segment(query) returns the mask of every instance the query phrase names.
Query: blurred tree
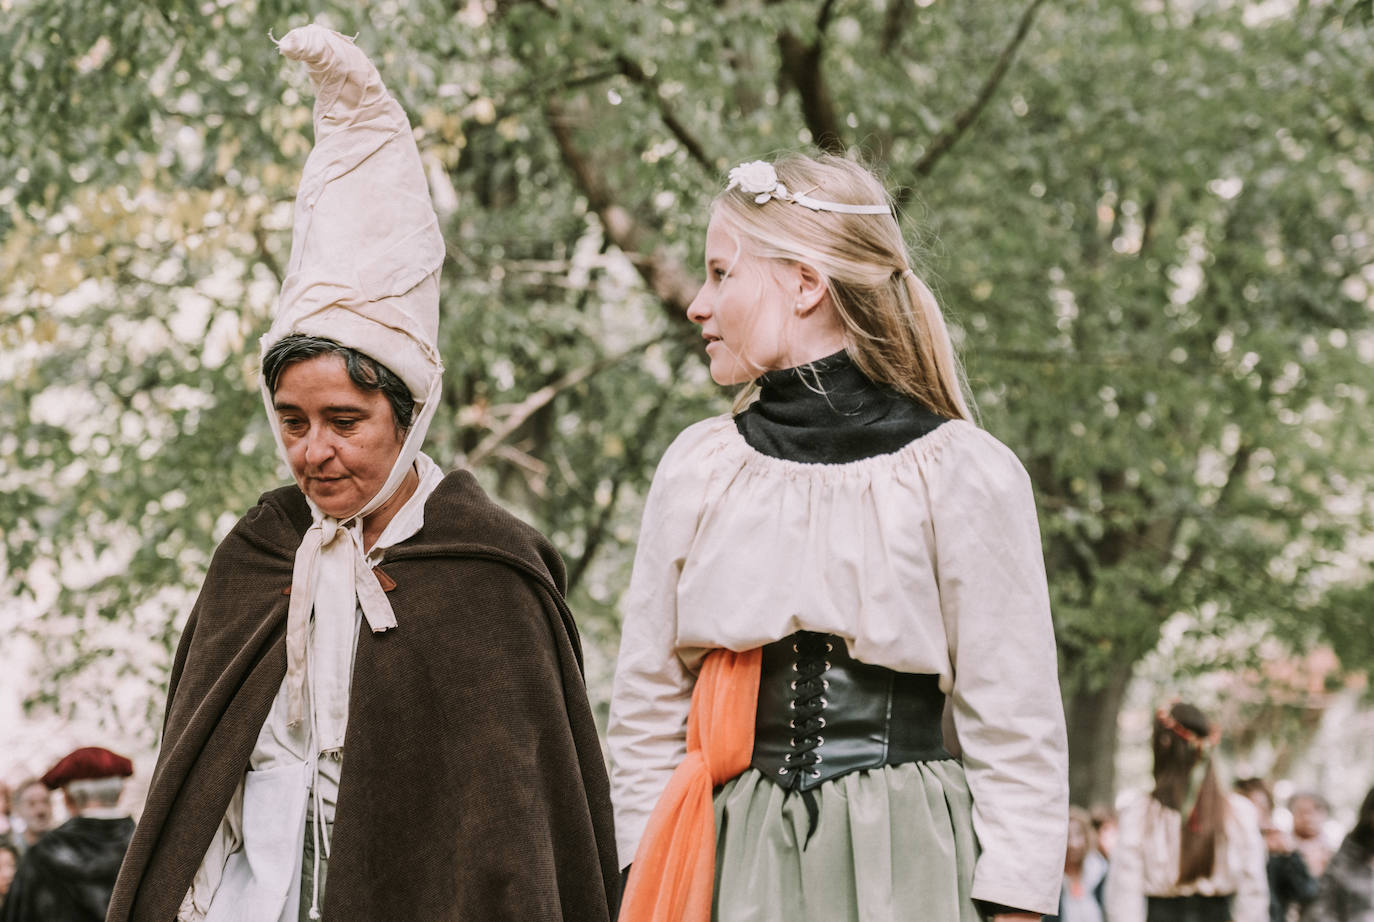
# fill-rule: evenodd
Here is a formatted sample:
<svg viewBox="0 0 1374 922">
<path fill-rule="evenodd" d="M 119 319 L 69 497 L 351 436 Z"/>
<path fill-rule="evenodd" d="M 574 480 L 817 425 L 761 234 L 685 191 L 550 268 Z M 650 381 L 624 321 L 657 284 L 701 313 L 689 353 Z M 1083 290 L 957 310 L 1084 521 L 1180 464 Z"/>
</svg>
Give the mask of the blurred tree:
<svg viewBox="0 0 1374 922">
<path fill-rule="evenodd" d="M 693 292 L 708 201 L 733 163 L 806 144 L 868 157 L 885 170 L 960 339 L 984 425 L 1025 460 L 1038 490 L 1062 656 L 1076 801 L 1109 798 L 1118 707 L 1131 670 L 1178 611 L 1219 634 L 1250 621 L 1295 647 L 1320 634 L 1349 639 L 1367 611 L 1369 573 L 1352 540 L 1370 527 L 1369 375 L 1374 247 L 1368 208 L 1374 158 L 1366 3 L 1096 0 L 1071 5 L 875 0 L 579 0 L 386 0 L 368 5 L 282 0 L 144 2 L 3 0 L 0 60 L 7 130 L 0 138 L 0 367 L 8 384 L 0 408 L 0 517 L 9 593 L 27 599 L 25 627 L 46 645 L 44 702 L 81 701 L 79 677 L 132 669 L 161 682 L 185 605 L 216 540 L 259 492 L 282 480 L 254 387 L 256 351 L 287 253 L 293 184 L 311 140 L 306 76 L 282 64 L 266 36 L 316 18 L 358 38 L 412 117 L 450 243 L 443 331 L 448 393 L 428 446 L 442 465 L 471 464 L 488 485 L 550 533 L 569 559 L 595 696 L 604 701 L 641 494 L 664 446 L 688 422 L 728 406 L 693 354 L 683 309 Z M 1350 669 L 1374 664 L 1368 634 L 1337 649 Z"/>
</svg>

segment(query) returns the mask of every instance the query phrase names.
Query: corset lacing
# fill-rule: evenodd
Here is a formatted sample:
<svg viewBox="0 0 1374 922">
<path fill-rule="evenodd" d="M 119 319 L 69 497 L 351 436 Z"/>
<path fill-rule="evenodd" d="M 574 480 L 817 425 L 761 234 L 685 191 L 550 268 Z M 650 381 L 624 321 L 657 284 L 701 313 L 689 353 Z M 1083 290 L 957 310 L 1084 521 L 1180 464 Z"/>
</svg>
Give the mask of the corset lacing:
<svg viewBox="0 0 1374 922">
<path fill-rule="evenodd" d="M 787 796 L 797 789 L 804 773 L 816 778 L 821 773 L 813 767 L 823 762 L 821 747 L 824 742 L 823 731 L 826 725 L 825 710 L 829 706 L 825 694 L 830 685 L 824 674 L 832 667 L 825 656 L 833 650 L 833 644 L 826 635 L 800 631 L 791 647 L 797 658 L 791 666 L 797 676 L 790 685 L 793 694 L 790 705 L 793 715 L 788 722 L 792 733 L 789 753 L 784 757 L 786 764 L 778 769 L 779 774 L 786 777 Z M 813 789 L 803 787 L 800 792 L 808 814 L 807 844 L 814 833 L 819 819 L 819 809 Z"/>
<path fill-rule="evenodd" d="M 791 648 L 798 657 L 791 667 L 798 676 L 790 683 L 794 695 L 790 704 L 793 715 L 789 722 L 793 735 L 790 741 L 792 751 L 784 758 L 788 764 L 779 769 L 779 774 L 789 776 L 789 782 L 796 782 L 801 772 L 810 772 L 814 777 L 820 774 L 812 768 L 824 760 L 819 748 L 824 741 L 821 732 L 826 725 L 824 713 L 828 705 L 824 692 L 830 687 L 824 675 L 831 665 L 824 657 L 833 650 L 833 644 L 822 635 L 807 632 L 799 635 Z"/>
</svg>

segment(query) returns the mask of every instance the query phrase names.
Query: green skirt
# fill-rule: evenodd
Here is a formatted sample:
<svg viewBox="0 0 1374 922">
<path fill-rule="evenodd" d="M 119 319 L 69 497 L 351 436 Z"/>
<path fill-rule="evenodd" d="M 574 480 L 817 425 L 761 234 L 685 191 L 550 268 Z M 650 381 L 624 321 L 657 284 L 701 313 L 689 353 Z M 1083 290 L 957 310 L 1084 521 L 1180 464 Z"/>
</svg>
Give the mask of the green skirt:
<svg viewBox="0 0 1374 922">
<path fill-rule="evenodd" d="M 960 762 L 951 760 L 902 764 L 846 774 L 813 790 L 819 817 L 808 842 L 810 819 L 803 795 L 782 789 L 753 768 L 725 784 L 714 796 L 717 836 L 714 922 L 981 922 L 970 895 L 978 849 L 971 821 L 971 798 Z"/>
</svg>

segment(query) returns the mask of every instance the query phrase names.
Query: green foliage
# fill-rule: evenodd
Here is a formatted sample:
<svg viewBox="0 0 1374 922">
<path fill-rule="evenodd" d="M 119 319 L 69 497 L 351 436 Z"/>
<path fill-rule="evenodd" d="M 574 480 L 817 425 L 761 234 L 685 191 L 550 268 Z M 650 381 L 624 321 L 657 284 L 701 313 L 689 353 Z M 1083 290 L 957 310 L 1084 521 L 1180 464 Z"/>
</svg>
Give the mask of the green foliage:
<svg viewBox="0 0 1374 922">
<path fill-rule="evenodd" d="M 1171 614 L 1208 612 L 1199 629 L 1220 634 L 1249 623 L 1296 647 L 1326 637 L 1353 669 L 1374 664 L 1363 630 L 1370 578 L 1357 539 L 1370 531 L 1369 377 L 1374 246 L 1368 207 L 1374 146 L 1368 88 L 1368 4 L 1306 5 L 1128 2 L 1042 4 L 650 0 L 641 3 L 388 0 L 363 6 L 324 2 L 143 3 L 10 1 L 0 22 L 0 65 L 8 130 L 0 138 L 0 357 L 7 381 L 0 407 L 0 519 L 10 592 L 29 600 L 23 625 L 48 644 L 47 697 L 71 701 L 76 667 L 124 642 L 101 627 L 122 624 L 153 645 L 135 665 L 161 682 L 184 609 L 216 540 L 258 493 L 283 479 L 254 387 L 256 349 L 289 248 L 289 205 L 310 138 L 309 86 L 267 40 L 316 16 L 359 39 L 413 119 L 447 230 L 443 333 L 447 392 L 428 447 L 442 466 L 471 462 L 487 486 L 549 533 L 568 557 L 597 700 L 604 700 L 639 508 L 653 465 L 676 430 L 728 405 L 694 355 L 672 278 L 694 278 L 709 202 L 730 164 L 831 137 L 876 163 L 904 194 L 907 227 L 959 337 L 984 425 L 1021 455 L 1037 486 L 1067 688 L 1087 693 L 1152 651 Z"/>
</svg>

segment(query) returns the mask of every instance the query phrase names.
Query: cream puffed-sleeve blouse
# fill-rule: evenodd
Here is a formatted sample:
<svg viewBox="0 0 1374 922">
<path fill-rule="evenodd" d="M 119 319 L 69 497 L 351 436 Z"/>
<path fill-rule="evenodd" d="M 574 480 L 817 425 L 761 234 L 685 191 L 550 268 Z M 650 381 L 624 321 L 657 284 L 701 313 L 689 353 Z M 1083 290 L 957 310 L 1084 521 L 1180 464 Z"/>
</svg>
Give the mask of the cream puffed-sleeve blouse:
<svg viewBox="0 0 1374 922">
<path fill-rule="evenodd" d="M 970 422 L 951 420 L 897 451 L 842 464 L 803 464 L 762 454 L 747 444 L 728 415 L 695 423 L 678 436 L 659 464 L 646 503 L 631 584 L 622 604 L 624 625 L 610 712 L 609 742 L 619 854 L 630 864 L 652 809 L 685 751 L 685 730 L 694 678 L 703 657 L 713 648 L 749 650 L 805 629 L 844 637 L 855 659 L 908 673 L 939 675 L 940 688 L 952 698 L 953 720 L 974 805 L 974 828 L 981 848 L 971 896 L 994 904 L 1021 905 L 1062 875 L 1067 803 L 1066 738 L 1042 549 L 1029 477 L 1012 451 Z"/>
</svg>

